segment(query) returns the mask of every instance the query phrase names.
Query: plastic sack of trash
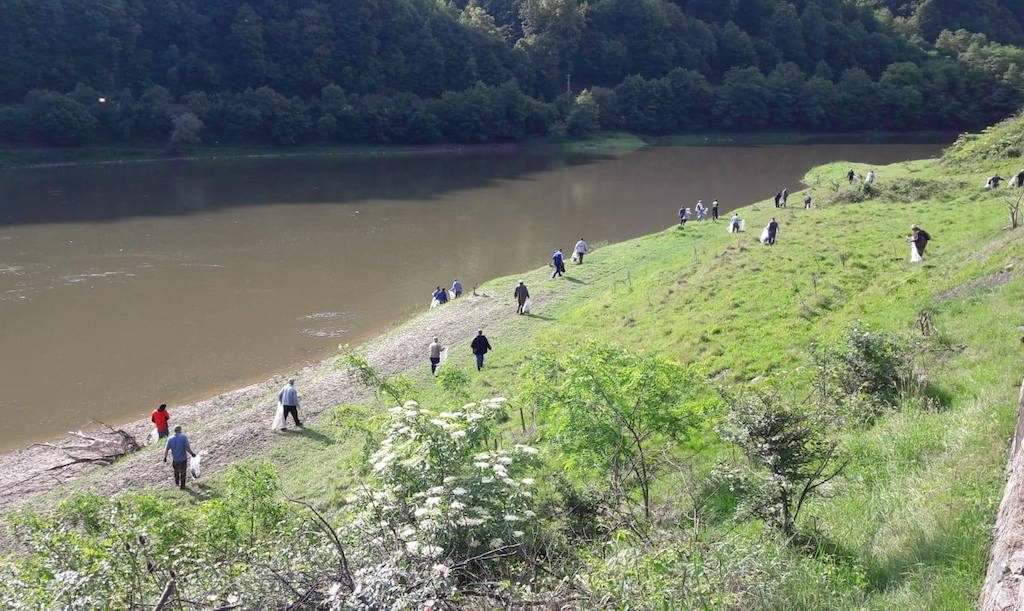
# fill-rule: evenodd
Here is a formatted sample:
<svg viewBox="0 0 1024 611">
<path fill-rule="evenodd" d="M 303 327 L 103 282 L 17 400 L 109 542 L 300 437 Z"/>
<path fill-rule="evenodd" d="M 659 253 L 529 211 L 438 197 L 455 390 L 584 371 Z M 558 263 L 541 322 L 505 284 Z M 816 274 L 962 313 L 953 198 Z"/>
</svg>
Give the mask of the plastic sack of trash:
<svg viewBox="0 0 1024 611">
<path fill-rule="evenodd" d="M 763 230 L 760 236 L 760 242 L 763 244 L 767 244 L 767 243 L 769 239 L 769 228 L 766 226 Z"/>
<path fill-rule="evenodd" d="M 201 464 L 202 454 L 197 454 L 199 455 L 194 456 L 189 459 L 188 464 L 189 471 L 194 479 L 199 479 L 201 472 Z"/>
<path fill-rule="evenodd" d="M 440 363 L 444 363 L 447 359 L 449 355 L 449 352 L 448 347 L 443 347 L 440 353 L 439 359 L 440 357 Z"/>
<path fill-rule="evenodd" d="M 276 409 L 274 418 L 271 425 L 272 430 L 279 430 L 285 428 L 285 416 L 283 404 L 279 401 Z"/>
<path fill-rule="evenodd" d="M 745 220 L 741 219 L 740 218 L 739 225 L 739 229 L 741 232 L 745 232 Z"/>
<path fill-rule="evenodd" d="M 578 252 L 574 252 L 570 260 L 574 263 L 579 263 L 579 254 Z"/>
<path fill-rule="evenodd" d="M 524 314 L 529 314 L 532 308 L 532 300 L 528 298 L 524 303 L 522 309 Z"/>
<path fill-rule="evenodd" d="M 438 307 L 440 304 L 439 300 L 438 300 L 435 296 L 430 303 L 429 307 L 432 309 Z"/>
<path fill-rule="evenodd" d="M 146 441 L 146 445 L 151 445 L 154 443 L 156 443 L 159 438 L 158 430 L 154 427 L 149 434 Z"/>
</svg>

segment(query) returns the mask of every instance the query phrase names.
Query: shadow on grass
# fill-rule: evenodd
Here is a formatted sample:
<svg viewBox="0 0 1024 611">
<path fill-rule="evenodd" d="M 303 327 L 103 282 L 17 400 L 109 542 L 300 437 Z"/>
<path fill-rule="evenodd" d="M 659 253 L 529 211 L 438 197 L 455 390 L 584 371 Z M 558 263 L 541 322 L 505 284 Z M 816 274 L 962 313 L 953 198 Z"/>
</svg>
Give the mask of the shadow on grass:
<svg viewBox="0 0 1024 611">
<path fill-rule="evenodd" d="M 541 320 L 546 321 L 554 321 L 555 319 L 554 317 L 531 313 L 526 315 L 528 318 L 532 318 Z"/>
<path fill-rule="evenodd" d="M 334 443 L 334 439 L 331 437 L 319 431 L 308 428 L 291 428 L 286 432 L 291 432 L 299 436 L 308 438 L 323 445 L 330 445 Z"/>
<path fill-rule="evenodd" d="M 569 276 L 564 276 L 564 279 L 570 282 L 577 284 L 587 285 L 589 283 L 581 279 Z"/>
<path fill-rule="evenodd" d="M 868 587 L 872 590 L 880 592 L 886 590 L 907 579 L 909 573 L 918 571 L 937 572 L 937 568 L 943 565 L 957 562 L 961 555 L 962 543 L 956 540 L 954 524 L 947 528 L 942 528 L 930 533 L 916 531 L 899 550 L 886 559 L 869 560 L 867 564 L 867 575 Z"/>
</svg>

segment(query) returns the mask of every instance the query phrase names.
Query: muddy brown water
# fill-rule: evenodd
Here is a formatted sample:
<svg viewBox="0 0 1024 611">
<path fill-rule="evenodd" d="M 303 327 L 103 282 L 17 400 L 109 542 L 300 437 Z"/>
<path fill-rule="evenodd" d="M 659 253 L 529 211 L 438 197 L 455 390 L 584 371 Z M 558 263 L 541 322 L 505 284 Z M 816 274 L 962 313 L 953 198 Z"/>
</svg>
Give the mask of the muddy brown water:
<svg viewBox="0 0 1024 611">
<path fill-rule="evenodd" d="M 460 278 L 468 290 L 487 279 L 545 265 L 553 248 L 569 249 L 580 235 L 593 243 L 626 239 L 673 225 L 679 205 L 719 199 L 724 211 L 766 197 L 784 186 L 799 190 L 798 179 L 812 166 L 838 159 L 882 164 L 936 155 L 941 146 L 884 144 L 735 147 L 655 147 L 621 155 L 565 154 L 515 151 L 367 158 L 301 158 L 137 163 L 22 169 L 0 172 L 0 434 L 0 448 L 6 449 L 76 428 L 94 419 L 117 422 L 147 414 L 156 404 L 190 401 L 325 357 L 341 343 L 357 343 L 427 306 L 433 287 Z"/>
</svg>

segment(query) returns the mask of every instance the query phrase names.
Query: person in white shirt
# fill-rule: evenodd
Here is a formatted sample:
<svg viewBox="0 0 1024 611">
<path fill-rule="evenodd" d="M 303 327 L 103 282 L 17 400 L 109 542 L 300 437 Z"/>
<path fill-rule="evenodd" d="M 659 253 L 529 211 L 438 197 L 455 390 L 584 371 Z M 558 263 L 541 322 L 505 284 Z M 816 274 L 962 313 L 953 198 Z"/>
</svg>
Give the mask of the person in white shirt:
<svg viewBox="0 0 1024 611">
<path fill-rule="evenodd" d="M 278 397 L 279 401 L 283 407 L 284 415 L 284 422 L 286 422 L 289 414 L 291 414 L 296 427 L 303 428 L 298 416 L 299 398 L 298 393 L 295 387 L 295 379 L 290 379 L 280 392 Z"/>
<path fill-rule="evenodd" d="M 574 258 L 577 264 L 582 264 L 585 253 L 586 255 L 589 251 L 589 247 L 582 237 L 581 237 L 574 247 Z"/>
</svg>

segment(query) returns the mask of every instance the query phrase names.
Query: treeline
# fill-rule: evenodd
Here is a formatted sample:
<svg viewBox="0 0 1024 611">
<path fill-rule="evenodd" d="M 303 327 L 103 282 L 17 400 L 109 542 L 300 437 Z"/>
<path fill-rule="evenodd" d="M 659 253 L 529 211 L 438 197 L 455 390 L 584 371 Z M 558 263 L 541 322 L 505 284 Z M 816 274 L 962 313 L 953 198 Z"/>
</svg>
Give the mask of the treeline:
<svg viewBox="0 0 1024 611">
<path fill-rule="evenodd" d="M 581 136 L 598 129 L 624 129 L 645 133 L 711 129 L 746 130 L 773 128 L 820 130 L 971 128 L 990 123 L 1016 110 L 1024 100 L 1024 85 L 1016 47 L 966 32 L 943 33 L 933 45 L 920 37 L 926 22 L 979 23 L 978 10 L 938 10 L 927 1 L 894 6 L 838 0 L 505 0 L 358 0 L 348 1 L 108 0 L 13 0 L 0 6 L 0 141 L 19 144 L 79 145 L 96 143 L 165 142 L 177 150 L 198 143 L 413 143 L 513 141 L 532 136 Z M 993 35 L 1006 42 L 1020 24 L 1014 20 Z M 1013 12 L 995 3 L 991 14 L 1016 19 Z"/>
</svg>

